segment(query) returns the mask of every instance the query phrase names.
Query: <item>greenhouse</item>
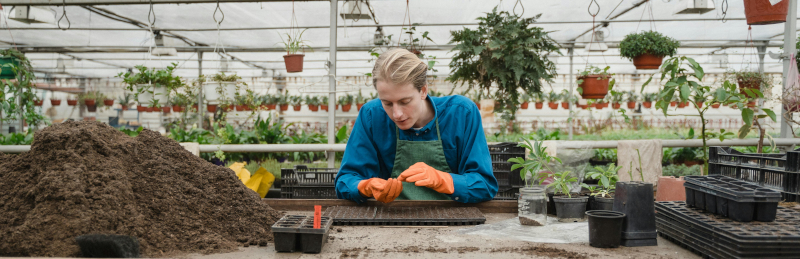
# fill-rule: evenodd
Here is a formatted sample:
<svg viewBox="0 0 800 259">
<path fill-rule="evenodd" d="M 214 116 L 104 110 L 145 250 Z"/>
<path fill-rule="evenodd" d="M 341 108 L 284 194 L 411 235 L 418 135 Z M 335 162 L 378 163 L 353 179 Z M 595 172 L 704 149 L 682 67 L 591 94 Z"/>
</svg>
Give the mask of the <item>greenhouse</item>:
<svg viewBox="0 0 800 259">
<path fill-rule="evenodd" d="M 593 0 L 571 1 L 513 0 L 371 0 L 305 1 L 271 0 L 0 0 L 0 237 L 0 256 L 19 257 L 351 258 L 398 257 L 443 258 L 596 258 L 644 257 L 683 258 L 794 258 L 800 256 L 800 85 L 797 0 Z"/>
</svg>

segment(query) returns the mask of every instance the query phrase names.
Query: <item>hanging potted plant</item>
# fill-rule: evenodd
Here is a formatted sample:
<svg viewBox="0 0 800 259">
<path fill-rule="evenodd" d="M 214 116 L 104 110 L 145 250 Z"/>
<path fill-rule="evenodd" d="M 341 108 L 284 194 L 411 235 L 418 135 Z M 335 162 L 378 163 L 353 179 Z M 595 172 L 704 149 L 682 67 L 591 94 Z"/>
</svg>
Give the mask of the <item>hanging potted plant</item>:
<svg viewBox="0 0 800 259">
<path fill-rule="evenodd" d="M 344 95 L 346 96 L 341 96 L 339 99 L 338 104 L 341 105 L 343 113 L 344 112 L 348 112 L 351 108 L 353 101 L 354 97 L 352 95 L 348 94 Z"/>
<path fill-rule="evenodd" d="M 172 63 L 164 69 L 149 68 L 140 65 L 134 67 L 139 71 L 135 73 L 133 72 L 120 73 L 115 77 L 120 77 L 126 85 L 126 90 L 134 94 L 134 98 L 140 105 L 145 104 L 152 103 L 152 100 L 158 100 L 159 104 L 167 104 L 169 100 L 168 92 L 182 84 L 180 77 L 173 75 L 173 71 L 179 65 L 176 63 Z"/>
<path fill-rule="evenodd" d="M 670 102 L 670 106 L 672 107 L 676 107 L 678 103 L 679 98 L 677 96 L 673 96 L 672 100 Z"/>
<path fill-rule="evenodd" d="M 108 107 L 113 106 L 114 102 L 114 99 L 107 96 L 105 96 L 107 97 L 103 99 L 103 104 Z"/>
<path fill-rule="evenodd" d="M 29 59 L 25 55 L 14 48 L 0 49 L 0 81 L 0 100 L 4 100 L 3 105 L 0 105 L 0 121 L 20 120 L 32 128 L 36 128 L 44 121 L 45 117 L 40 113 L 42 109 L 36 109 L 36 102 L 39 101 L 36 93 L 38 92 L 35 88 L 35 75 Z M 9 102 L 8 98 L 12 96 L 22 102 Z"/>
<path fill-rule="evenodd" d="M 652 31 L 642 31 L 644 32 L 628 34 L 620 43 L 620 55 L 625 58 L 632 60 L 637 69 L 658 69 L 661 65 L 664 57 L 675 55 L 677 48 L 681 45 L 678 41 L 672 38 L 665 36 L 658 32 Z"/>
<path fill-rule="evenodd" d="M 328 103 L 329 99 L 328 96 L 324 96 L 320 97 L 320 109 L 326 111 L 328 111 Z"/>
<path fill-rule="evenodd" d="M 367 100 L 362 94 L 360 89 L 359 92 L 357 96 L 355 98 L 355 102 L 357 106 L 357 111 L 360 111 L 361 107 L 366 103 Z M 435 93 L 435 91 L 431 91 L 431 95 Z M 432 95 L 434 96 L 436 95 Z"/>
<path fill-rule="evenodd" d="M 740 93 L 745 95 L 749 99 L 754 99 L 763 97 L 763 92 L 769 92 L 772 87 L 773 82 L 772 77 L 764 73 L 747 71 L 747 69 L 740 71 L 728 71 L 725 76 L 726 80 L 733 82 L 737 82 L 737 86 L 739 87 Z M 760 91 L 756 93 L 754 90 Z M 763 91 L 761 90 L 763 85 Z"/>
<path fill-rule="evenodd" d="M 627 108 L 630 109 L 634 109 L 636 108 L 636 104 L 638 100 L 638 94 L 634 91 L 631 91 L 626 94 L 627 99 Z"/>
<path fill-rule="evenodd" d="M 14 71 L 13 67 L 20 67 L 20 60 L 24 60 L 24 54 L 17 51 L 13 52 L 9 51 L 8 52 L 0 53 L 0 79 L 16 79 L 17 71 Z"/>
<path fill-rule="evenodd" d="M 118 101 L 121 106 L 121 108 L 123 111 L 128 110 L 130 105 L 131 105 L 132 99 L 130 98 L 132 98 L 131 94 L 127 94 L 127 93 L 118 98 Z"/>
<path fill-rule="evenodd" d="M 306 41 L 302 40 L 302 34 L 306 31 L 304 30 L 300 31 L 297 33 L 296 29 L 292 29 L 292 34 L 287 33 L 285 34 L 286 38 L 281 37 L 284 48 L 288 54 L 283 56 L 287 72 L 290 73 L 303 72 L 303 64 L 304 54 L 297 54 L 297 52 L 302 50 L 304 52 L 307 47 L 311 51 L 311 47 L 306 44 Z"/>
<path fill-rule="evenodd" d="M 576 101 L 576 99 L 570 95 L 568 90 L 564 89 L 560 95 L 561 99 L 561 107 L 564 109 L 569 109 L 569 103 L 572 102 Z"/>
<path fill-rule="evenodd" d="M 528 109 L 529 103 L 531 99 L 530 95 L 529 95 L 526 93 L 521 95 L 520 99 L 521 105 L 520 103 L 520 108 L 524 110 Z"/>
<path fill-rule="evenodd" d="M 656 100 L 657 100 L 658 94 L 656 93 L 644 93 L 643 96 L 644 101 L 642 102 L 642 106 L 644 106 L 646 108 L 651 108 L 652 106 L 652 102 Z"/>
<path fill-rule="evenodd" d="M 319 110 L 320 98 L 317 96 L 306 96 L 306 100 L 305 101 L 310 111 L 315 112 L 316 112 Z"/>
<path fill-rule="evenodd" d="M 621 108 L 621 103 L 624 99 L 624 94 L 625 93 L 621 92 L 612 91 L 610 100 L 612 104 L 612 108 L 616 110 Z"/>
<path fill-rule="evenodd" d="M 551 109 L 555 110 L 558 109 L 558 102 L 559 102 L 561 98 L 559 94 L 553 91 L 550 91 L 547 96 L 548 103 L 548 107 Z"/>
<path fill-rule="evenodd" d="M 548 210 L 546 189 L 541 186 L 544 180 L 548 178 L 550 174 L 541 170 L 546 169 L 551 170 L 549 164 L 556 161 L 561 162 L 559 158 L 551 156 L 547 153 L 542 141 L 534 141 L 532 145 L 528 139 L 523 139 L 525 143 L 521 143 L 517 146 L 523 147 L 529 151 L 528 159 L 519 157 L 509 159 L 508 162 L 512 164 L 511 171 L 519 169 L 520 175 L 520 179 L 524 180 L 524 186 L 520 191 L 520 196 L 518 200 L 520 204 L 518 214 L 521 225 L 541 226 L 546 225 Z"/>
<path fill-rule="evenodd" d="M 40 107 L 43 106 L 44 100 L 39 99 L 35 99 L 33 100 L 34 106 Z"/>
<path fill-rule="evenodd" d="M 290 103 L 293 107 L 293 110 L 296 111 L 301 111 L 301 109 L 303 102 L 302 103 L 303 99 L 301 96 L 292 96 L 288 99 L 290 99 Z"/>
<path fill-rule="evenodd" d="M 774 0 L 769 1 L 763 0 L 744 0 L 745 13 L 748 25 L 765 25 L 785 22 L 788 13 L 789 1 L 787 0 L 774 1 Z"/>
<path fill-rule="evenodd" d="M 535 108 L 537 109 L 541 109 L 543 108 L 544 100 L 542 93 L 536 93 L 533 99 L 535 103 Z"/>
<path fill-rule="evenodd" d="M 277 103 L 279 105 L 280 109 L 280 111 L 287 111 L 289 107 L 289 99 L 288 95 L 281 94 L 278 98 Z"/>
<path fill-rule="evenodd" d="M 612 77 L 614 74 L 607 71 L 611 68 L 607 66 L 603 69 L 594 66 L 590 66 L 579 72 L 577 83 L 579 92 L 584 99 L 603 99 L 608 93 L 611 88 L 613 88 L 615 81 Z"/>
<path fill-rule="evenodd" d="M 78 101 L 77 97 L 74 95 L 69 95 L 67 98 L 67 102 L 68 106 L 76 106 Z"/>
<path fill-rule="evenodd" d="M 58 98 L 57 98 L 53 97 L 55 98 L 50 98 L 50 100 L 51 106 L 60 106 L 62 100 Z"/>
</svg>

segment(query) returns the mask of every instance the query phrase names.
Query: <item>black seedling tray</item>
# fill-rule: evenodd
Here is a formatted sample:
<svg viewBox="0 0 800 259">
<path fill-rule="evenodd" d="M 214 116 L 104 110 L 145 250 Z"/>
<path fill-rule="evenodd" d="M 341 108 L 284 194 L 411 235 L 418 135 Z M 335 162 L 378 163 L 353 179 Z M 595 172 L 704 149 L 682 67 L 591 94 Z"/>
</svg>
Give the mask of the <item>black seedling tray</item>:
<svg viewBox="0 0 800 259">
<path fill-rule="evenodd" d="M 281 175 L 282 187 L 287 186 L 291 187 L 295 186 L 316 187 L 324 187 L 335 186 L 335 178 L 339 168 L 310 168 L 304 165 L 296 165 L 294 169 L 281 169 Z"/>
<path fill-rule="evenodd" d="M 708 213 L 704 213 L 686 208 L 685 202 L 656 202 L 658 232 L 668 239 L 697 253 L 712 258 L 796 258 L 800 251 L 800 212 L 795 210 L 780 208 L 775 222 L 762 222 L 740 223 Z"/>
<path fill-rule="evenodd" d="M 709 175 L 722 175 L 757 184 L 760 186 L 776 190 L 782 193 L 782 200 L 792 202 L 800 201 L 800 149 L 782 154 L 766 154 L 744 153 L 735 150 L 728 147 L 709 147 Z"/>
<path fill-rule="evenodd" d="M 306 186 L 297 187 L 281 186 L 281 198 L 288 199 L 337 199 L 335 187 L 304 187 Z"/>
<path fill-rule="evenodd" d="M 485 223 L 486 219 L 478 209 L 473 207 L 451 207 L 447 208 L 435 207 L 380 207 L 358 206 L 336 206 L 327 208 L 323 215 L 333 218 L 333 225 L 408 225 L 412 226 L 417 225 L 476 225 Z"/>
<path fill-rule="evenodd" d="M 321 228 L 315 230 L 313 227 L 314 216 L 290 215 L 284 215 L 279 221 L 272 225 L 272 230 L 275 243 L 275 250 L 278 252 L 290 252 L 301 251 L 305 253 L 320 253 L 322 248 L 327 241 L 327 237 L 333 221 L 330 217 L 321 216 Z"/>
<path fill-rule="evenodd" d="M 714 175 L 712 176 L 689 176 L 685 177 L 686 181 L 684 185 L 687 197 L 686 200 L 688 206 L 700 209 L 738 221 L 747 222 L 754 220 L 766 222 L 773 221 L 775 218 L 777 205 L 781 198 L 780 192 L 721 175 Z"/>
</svg>

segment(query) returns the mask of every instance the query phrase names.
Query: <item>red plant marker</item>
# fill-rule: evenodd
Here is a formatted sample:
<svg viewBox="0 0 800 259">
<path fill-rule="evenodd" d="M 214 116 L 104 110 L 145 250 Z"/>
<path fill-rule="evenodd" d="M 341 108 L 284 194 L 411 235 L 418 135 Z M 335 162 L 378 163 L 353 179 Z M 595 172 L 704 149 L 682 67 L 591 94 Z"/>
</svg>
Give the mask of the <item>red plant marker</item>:
<svg viewBox="0 0 800 259">
<path fill-rule="evenodd" d="M 314 228 L 317 229 L 321 228 L 321 205 L 315 205 L 314 208 L 315 209 L 314 216 Z"/>
</svg>

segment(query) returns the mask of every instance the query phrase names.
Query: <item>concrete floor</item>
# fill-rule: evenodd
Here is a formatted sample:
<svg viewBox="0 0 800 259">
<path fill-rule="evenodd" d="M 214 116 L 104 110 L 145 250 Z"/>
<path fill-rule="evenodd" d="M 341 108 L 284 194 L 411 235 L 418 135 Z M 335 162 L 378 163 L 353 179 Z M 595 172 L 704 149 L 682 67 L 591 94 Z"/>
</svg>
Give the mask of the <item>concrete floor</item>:
<svg viewBox="0 0 800 259">
<path fill-rule="evenodd" d="M 406 228 L 390 228 L 367 226 L 334 226 L 329 236 L 329 240 L 320 254 L 287 253 L 276 253 L 272 242 L 266 247 L 253 247 L 241 248 L 236 252 L 220 254 L 201 255 L 193 254 L 183 258 L 210 259 L 237 258 L 247 259 L 264 258 L 410 258 L 455 258 L 459 259 L 500 257 L 504 258 L 634 258 L 638 259 L 653 258 L 700 258 L 700 257 L 662 238 L 658 237 L 658 247 L 623 247 L 611 249 L 600 249 L 591 247 L 588 243 L 556 244 L 545 244 L 522 241 L 500 237 L 458 234 L 457 230 L 472 227 L 468 226 L 437 228 L 414 227 Z M 517 214 L 504 213 L 500 214 L 486 214 L 488 224 L 494 223 L 514 218 Z M 287 212 L 288 214 L 311 215 L 311 212 Z M 341 232 L 336 231 L 341 228 Z"/>
</svg>

